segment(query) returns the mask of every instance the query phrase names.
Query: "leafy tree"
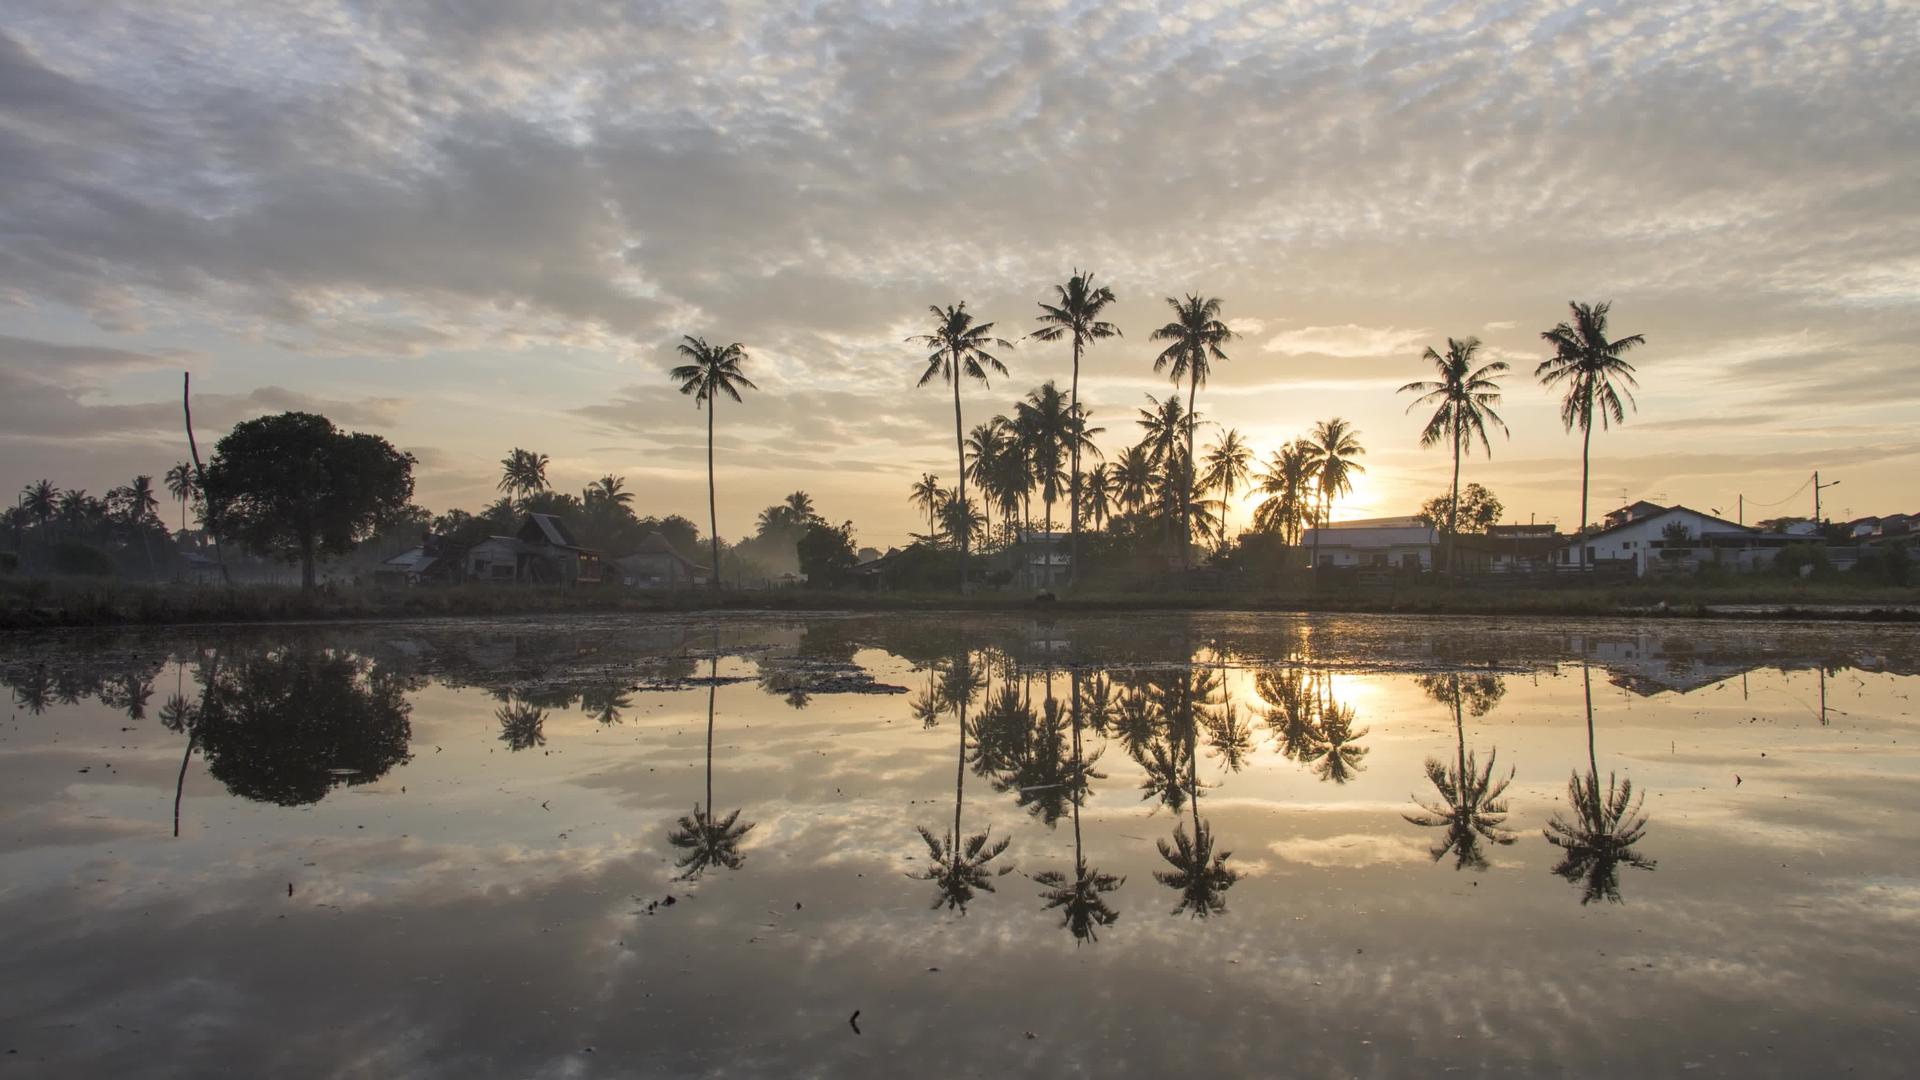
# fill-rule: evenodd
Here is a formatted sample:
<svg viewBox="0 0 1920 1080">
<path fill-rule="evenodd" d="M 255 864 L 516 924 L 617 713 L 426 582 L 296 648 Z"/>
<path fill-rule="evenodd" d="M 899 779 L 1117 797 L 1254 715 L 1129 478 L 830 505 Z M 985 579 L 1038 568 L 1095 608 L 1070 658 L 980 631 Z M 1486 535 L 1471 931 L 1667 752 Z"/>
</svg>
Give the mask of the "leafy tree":
<svg viewBox="0 0 1920 1080">
<path fill-rule="evenodd" d="M 205 477 L 206 493 L 222 532 L 257 552 L 300 561 L 303 589 L 313 589 L 318 554 L 344 554 L 390 517 L 407 507 L 413 494 L 413 457 L 372 434 L 340 432 L 327 418 L 310 413 L 290 412 L 242 422 L 217 444 Z"/>
<path fill-rule="evenodd" d="M 1407 411 L 1427 404 L 1435 408 L 1420 437 L 1421 446 L 1449 445 L 1453 456 L 1453 475 L 1445 522 L 1446 550 L 1444 564 L 1450 571 L 1454 566 L 1454 540 L 1458 533 L 1461 456 L 1469 452 L 1476 436 L 1488 455 L 1491 451 L 1486 427 L 1491 423 L 1506 431 L 1506 426 L 1494 410 L 1500 400 L 1499 387 L 1493 376 L 1510 368 L 1502 361 L 1476 366 L 1481 343 L 1476 337 L 1459 340 L 1448 338 L 1445 356 L 1428 346 L 1423 357 L 1434 365 L 1438 378 L 1431 381 L 1416 381 L 1403 385 L 1399 391 L 1419 394 Z"/>
<path fill-rule="evenodd" d="M 928 348 L 927 366 L 916 385 L 923 387 L 937 377 L 944 379 L 952 389 L 953 396 L 958 479 L 956 497 L 961 504 L 966 504 L 966 456 L 959 388 L 963 379 L 970 378 L 989 386 L 989 371 L 1007 375 L 1005 364 L 987 350 L 991 348 L 1011 349 L 1012 342 L 991 336 L 993 322 L 977 323 L 962 302 L 948 307 L 929 306 L 935 325 L 930 333 L 912 336 L 909 341 Z M 960 542 L 960 590 L 965 593 L 967 582 L 967 543 L 964 533 Z"/>
<path fill-rule="evenodd" d="M 1040 303 L 1042 328 L 1030 335 L 1048 343 L 1067 336 L 1072 342 L 1072 373 L 1068 403 L 1068 415 L 1084 423 L 1085 415 L 1078 401 L 1078 381 L 1083 350 L 1094 341 L 1121 336 L 1120 330 L 1112 324 L 1101 320 L 1099 315 L 1117 299 L 1111 288 L 1094 285 L 1092 272 L 1081 273 L 1077 268 L 1065 284 L 1054 286 L 1057 304 Z M 1079 525 L 1081 518 L 1081 455 L 1085 436 L 1092 433 L 1081 431 L 1081 438 L 1070 439 L 1070 585 L 1077 582 L 1079 559 Z"/>
<path fill-rule="evenodd" d="M 692 396 L 698 406 L 708 411 L 707 452 L 712 567 L 711 584 L 715 591 L 721 589 L 721 570 L 714 469 L 714 414 L 718 398 L 722 393 L 736 402 L 742 401 L 740 389 L 758 390 L 757 386 L 740 370 L 748 357 L 743 345 L 737 342 L 722 346 L 711 345 L 701 338 L 684 336 L 676 351 L 691 362 L 673 368 L 668 377 L 680 384 L 681 393 Z"/>
<path fill-rule="evenodd" d="M 1152 333 L 1149 340 L 1168 342 L 1167 346 L 1155 359 L 1154 372 L 1166 370 L 1176 386 L 1184 379 L 1188 382 L 1185 470 L 1181 491 L 1191 490 L 1194 485 L 1194 433 L 1192 421 L 1198 387 L 1206 382 L 1212 362 L 1229 359 L 1220 347 L 1236 335 L 1219 319 L 1221 300 L 1190 294 L 1183 301 L 1167 296 L 1166 301 L 1176 318 Z M 1191 518 L 1182 499 L 1182 532 L 1180 537 L 1183 565 L 1187 562 L 1190 543 Z"/>
<path fill-rule="evenodd" d="M 1560 416 L 1567 432 L 1579 428 L 1583 434 L 1581 497 L 1579 529 L 1583 533 L 1587 526 L 1591 433 L 1596 414 L 1603 428 L 1624 420 L 1625 407 L 1634 405 L 1631 389 L 1637 386 L 1632 365 L 1624 359 L 1624 353 L 1646 342 L 1643 335 L 1635 334 L 1615 340 L 1608 339 L 1610 303 L 1589 304 L 1569 302 L 1572 319 L 1542 333 L 1541 337 L 1555 348 L 1555 355 L 1539 364 L 1534 373 L 1546 388 L 1564 387 Z M 1579 544 L 1581 566 L 1585 565 L 1585 544 Z"/>
<path fill-rule="evenodd" d="M 1470 483 L 1458 491 L 1457 510 L 1448 492 L 1436 496 L 1423 503 L 1419 515 L 1420 520 L 1439 531 L 1446 532 L 1450 518 L 1459 534 L 1470 535 L 1483 534 L 1502 517 L 1504 510 L 1502 502 L 1489 490 L 1477 483 Z"/>
<path fill-rule="evenodd" d="M 858 561 L 853 540 L 853 529 L 850 521 L 836 527 L 817 521 L 809 526 L 798 542 L 797 553 L 800 571 L 812 587 L 835 588 L 845 584 Z"/>
</svg>

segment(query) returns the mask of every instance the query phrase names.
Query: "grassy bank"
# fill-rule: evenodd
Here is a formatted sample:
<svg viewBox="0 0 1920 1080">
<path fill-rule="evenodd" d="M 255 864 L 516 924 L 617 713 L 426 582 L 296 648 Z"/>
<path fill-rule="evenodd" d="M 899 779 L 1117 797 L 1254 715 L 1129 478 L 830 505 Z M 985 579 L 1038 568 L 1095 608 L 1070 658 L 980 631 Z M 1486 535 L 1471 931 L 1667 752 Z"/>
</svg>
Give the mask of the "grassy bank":
<svg viewBox="0 0 1920 1080">
<path fill-rule="evenodd" d="M 1024 594 L 994 592 L 961 597 L 949 592 L 828 592 L 804 590 L 711 594 L 703 592 L 645 593 L 616 589 L 561 590 L 477 585 L 392 591 L 352 588 L 324 589 L 308 595 L 288 586 L 160 586 L 93 579 L 0 579 L 0 630 L 76 626 L 139 625 L 531 615 L 720 611 L 1005 611 L 1116 612 L 1147 610 L 1351 612 L 1565 616 L 1647 615 L 1677 617 L 1825 617 L 1920 621 L 1920 588 L 1861 587 L 1849 584 L 1754 579 L 1717 587 L 1659 585 L 1512 590 L 1453 588 L 1437 585 L 1375 590 L 1172 592 L 1089 592 L 1043 604 Z M 1760 612 L 1718 610 L 1743 607 L 1771 608 Z"/>
</svg>

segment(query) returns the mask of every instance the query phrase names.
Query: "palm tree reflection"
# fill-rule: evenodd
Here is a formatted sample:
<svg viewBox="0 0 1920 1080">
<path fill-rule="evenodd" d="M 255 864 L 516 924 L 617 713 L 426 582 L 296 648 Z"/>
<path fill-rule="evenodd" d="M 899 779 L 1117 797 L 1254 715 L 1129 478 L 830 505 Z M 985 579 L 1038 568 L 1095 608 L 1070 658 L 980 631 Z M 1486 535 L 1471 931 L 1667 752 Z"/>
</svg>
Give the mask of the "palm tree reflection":
<svg viewBox="0 0 1920 1080">
<path fill-rule="evenodd" d="M 1045 887 L 1041 894 L 1046 910 L 1061 910 L 1064 926 L 1079 942 L 1096 942 L 1098 929 L 1114 925 L 1120 914 L 1105 900 L 1105 894 L 1115 892 L 1124 882 L 1124 877 L 1105 873 L 1087 863 L 1084 855 L 1081 826 L 1081 806 L 1088 792 L 1082 737 L 1080 675 L 1076 672 L 1070 675 L 1071 749 L 1072 774 L 1070 803 L 1074 835 L 1074 864 L 1072 877 L 1052 869 L 1035 875 L 1033 880 Z"/>
<path fill-rule="evenodd" d="M 1463 709 L 1470 709 L 1476 718 L 1485 715 L 1505 692 L 1504 683 L 1497 675 L 1478 675 L 1464 680 L 1459 672 L 1422 677 L 1419 682 L 1428 695 L 1452 708 L 1456 725 L 1456 760 L 1451 766 L 1429 756 L 1424 770 L 1441 798 L 1435 802 L 1416 801 L 1426 813 L 1402 816 L 1413 825 L 1445 829 L 1429 851 L 1435 863 L 1452 853 L 1456 869 L 1484 870 L 1488 865 L 1482 841 L 1505 846 L 1515 842 L 1515 835 L 1501 827 L 1508 809 L 1503 797 L 1514 773 L 1495 779 L 1497 749 L 1491 751 L 1484 767 L 1478 765 L 1475 754 L 1467 749 L 1464 736 Z"/>
<path fill-rule="evenodd" d="M 713 810 L 713 757 L 718 650 L 716 645 L 711 660 L 707 717 L 706 770 L 706 800 L 704 804 L 697 802 L 690 815 L 683 815 L 668 835 L 668 843 L 686 853 L 676 861 L 680 880 L 695 880 L 715 865 L 736 870 L 743 864 L 745 855 L 739 849 L 740 841 L 754 828 L 754 823 L 738 823 L 741 810 L 737 809 L 720 818 Z"/>
<path fill-rule="evenodd" d="M 961 830 L 969 727 L 967 709 L 980 685 L 969 654 L 962 653 L 940 684 L 938 692 L 928 691 L 925 709 L 917 702 L 913 710 L 926 726 L 936 725 L 941 714 L 949 710 L 957 714 L 959 737 L 953 827 L 943 838 L 921 825 L 916 829 L 928 847 L 928 868 L 910 876 L 935 882 L 934 910 L 943 906 L 963 913 L 978 891 L 995 892 L 992 879 L 1012 871 L 1009 865 L 990 872 L 986 865 L 1003 853 L 1011 843 L 1008 839 L 990 840 L 990 828 L 967 837 Z"/>
<path fill-rule="evenodd" d="M 1215 839 L 1210 826 L 1200 815 L 1199 806 L 1202 790 L 1197 771 L 1199 737 L 1203 727 L 1231 732 L 1237 721 L 1225 715 L 1232 704 L 1224 701 L 1218 709 L 1209 709 L 1218 681 L 1212 671 L 1200 669 L 1181 675 L 1167 703 L 1164 741 L 1153 743 L 1154 762 L 1149 768 L 1150 777 L 1167 766 L 1166 759 L 1183 760 L 1184 771 L 1177 767 L 1162 774 L 1162 800 L 1177 812 L 1182 801 L 1191 813 L 1192 835 L 1179 823 L 1171 840 L 1157 839 L 1157 850 L 1172 869 L 1154 872 L 1155 879 L 1180 894 L 1173 914 L 1184 912 L 1197 919 L 1225 913 L 1225 895 L 1240 875 L 1225 864 L 1231 852 L 1215 851 Z M 1234 758 L 1225 754 L 1231 768 Z"/>
<path fill-rule="evenodd" d="M 506 744 L 511 753 L 546 745 L 544 723 L 547 711 L 526 700 L 510 698 L 507 703 L 496 710 L 495 716 L 502 729 L 497 739 Z"/>
<path fill-rule="evenodd" d="M 1604 794 L 1599 786 L 1589 668 L 1583 667 L 1590 768 L 1584 777 L 1577 773 L 1570 778 L 1568 792 L 1574 818 L 1570 821 L 1556 812 L 1544 833 L 1546 839 L 1563 852 L 1552 872 L 1581 888 L 1583 905 L 1602 899 L 1617 903 L 1623 901 L 1619 888 L 1620 865 L 1653 871 L 1657 861 L 1633 850 L 1645 833 L 1648 818 L 1640 811 L 1644 793 L 1636 798 L 1630 779 L 1616 777 L 1611 771 Z"/>
</svg>

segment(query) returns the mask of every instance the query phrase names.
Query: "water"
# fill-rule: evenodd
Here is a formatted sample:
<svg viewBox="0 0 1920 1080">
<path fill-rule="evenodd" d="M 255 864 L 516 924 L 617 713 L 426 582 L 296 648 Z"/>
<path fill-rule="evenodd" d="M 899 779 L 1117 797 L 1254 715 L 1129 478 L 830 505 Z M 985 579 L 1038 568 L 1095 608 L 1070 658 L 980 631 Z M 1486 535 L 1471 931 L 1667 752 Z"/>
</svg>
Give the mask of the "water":
<svg viewBox="0 0 1920 1080">
<path fill-rule="evenodd" d="M 0 1076 L 1105 1075 L 1902 1075 L 1920 1048 L 1920 633 L 1885 626 L 1157 615 L 1119 618 L 826 617 L 472 622 L 0 639 L 0 674 L 12 694 L 0 741 Z"/>
</svg>

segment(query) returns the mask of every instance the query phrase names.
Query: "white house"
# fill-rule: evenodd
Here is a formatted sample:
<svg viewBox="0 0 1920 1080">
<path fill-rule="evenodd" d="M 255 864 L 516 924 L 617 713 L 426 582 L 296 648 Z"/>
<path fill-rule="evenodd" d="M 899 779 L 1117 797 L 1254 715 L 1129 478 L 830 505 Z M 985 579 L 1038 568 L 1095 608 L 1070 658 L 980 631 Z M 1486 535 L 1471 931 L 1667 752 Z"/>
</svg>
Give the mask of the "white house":
<svg viewBox="0 0 1920 1080">
<path fill-rule="evenodd" d="M 1652 512 L 1639 513 L 1620 523 L 1576 538 L 1559 551 L 1561 565 L 1578 565 L 1584 546 L 1586 563 L 1631 562 L 1636 577 L 1667 570 L 1692 569 L 1700 563 L 1717 559 L 1735 570 L 1750 570 L 1770 562 L 1776 550 L 1797 539 L 1784 534 L 1767 533 L 1679 505 Z"/>
<path fill-rule="evenodd" d="M 1329 567 L 1366 567 L 1384 569 L 1432 569 L 1438 536 L 1434 528 L 1416 517 L 1353 520 L 1331 523 L 1323 529 L 1313 528 L 1304 531 L 1299 544 L 1301 550 L 1316 558 L 1319 564 Z"/>
</svg>

